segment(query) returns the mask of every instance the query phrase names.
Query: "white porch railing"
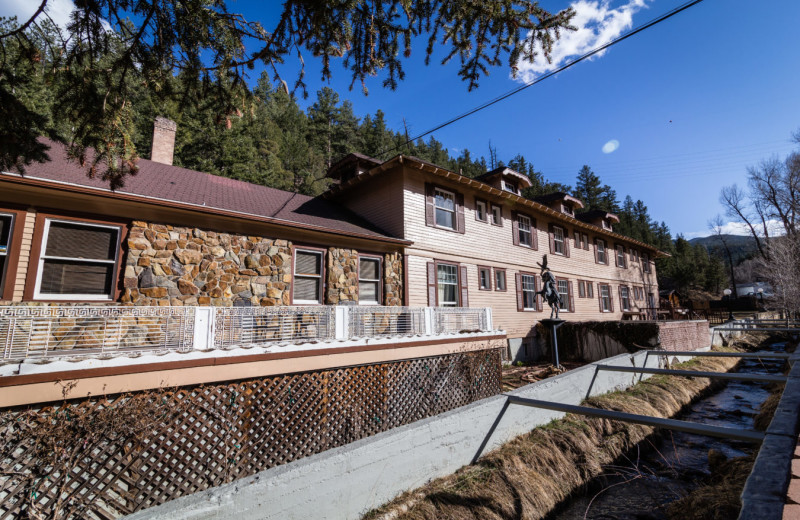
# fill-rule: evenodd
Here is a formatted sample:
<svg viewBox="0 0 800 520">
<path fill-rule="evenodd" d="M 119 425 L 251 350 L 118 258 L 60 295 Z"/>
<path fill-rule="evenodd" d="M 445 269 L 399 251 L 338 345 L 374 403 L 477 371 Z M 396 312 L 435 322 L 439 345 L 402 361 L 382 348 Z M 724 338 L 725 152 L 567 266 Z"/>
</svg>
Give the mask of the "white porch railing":
<svg viewBox="0 0 800 520">
<path fill-rule="evenodd" d="M 62 357 L 99 357 L 149 352 L 225 349 L 240 346 L 296 345 L 309 343 L 409 336 L 425 336 L 492 331 L 491 308 L 455 308 L 356 306 L 201 307 L 52 306 L 21 306 L 0 306 L 0 361 Z"/>
</svg>

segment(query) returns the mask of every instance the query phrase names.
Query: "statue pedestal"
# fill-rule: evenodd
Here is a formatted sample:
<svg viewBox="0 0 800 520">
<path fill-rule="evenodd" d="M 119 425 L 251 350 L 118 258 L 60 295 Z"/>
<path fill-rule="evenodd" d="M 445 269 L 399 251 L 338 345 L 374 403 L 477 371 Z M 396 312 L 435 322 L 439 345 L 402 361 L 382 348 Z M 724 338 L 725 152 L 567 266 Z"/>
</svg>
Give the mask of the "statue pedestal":
<svg viewBox="0 0 800 520">
<path fill-rule="evenodd" d="M 549 328 L 551 332 L 551 344 L 553 355 L 553 363 L 555 367 L 560 368 L 560 364 L 559 360 L 557 338 L 557 329 L 566 321 L 561 319 L 542 319 L 541 322 L 544 326 Z"/>
</svg>

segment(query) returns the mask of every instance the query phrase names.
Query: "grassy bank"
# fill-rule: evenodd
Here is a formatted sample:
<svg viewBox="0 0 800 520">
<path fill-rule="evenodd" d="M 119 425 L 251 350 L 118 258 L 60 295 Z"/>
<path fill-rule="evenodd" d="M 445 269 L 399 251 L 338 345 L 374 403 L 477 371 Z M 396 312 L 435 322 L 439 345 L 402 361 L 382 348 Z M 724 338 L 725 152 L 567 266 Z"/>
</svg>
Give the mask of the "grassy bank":
<svg viewBox="0 0 800 520">
<path fill-rule="evenodd" d="M 476 464 L 464 467 L 453 475 L 435 480 L 422 488 L 403 494 L 390 503 L 364 517 L 371 520 L 406 519 L 466 519 L 487 520 L 519 518 L 534 519 L 543 518 L 565 499 L 603 472 L 604 466 L 610 465 L 653 433 L 652 427 L 601 419 L 570 415 L 515 439 L 486 455 Z M 706 378 L 655 376 L 624 391 L 591 398 L 583 404 L 594 407 L 659 417 L 671 417 L 719 384 Z M 728 371 L 738 362 L 735 358 L 697 358 L 679 366 L 685 369 L 703 371 Z"/>
</svg>

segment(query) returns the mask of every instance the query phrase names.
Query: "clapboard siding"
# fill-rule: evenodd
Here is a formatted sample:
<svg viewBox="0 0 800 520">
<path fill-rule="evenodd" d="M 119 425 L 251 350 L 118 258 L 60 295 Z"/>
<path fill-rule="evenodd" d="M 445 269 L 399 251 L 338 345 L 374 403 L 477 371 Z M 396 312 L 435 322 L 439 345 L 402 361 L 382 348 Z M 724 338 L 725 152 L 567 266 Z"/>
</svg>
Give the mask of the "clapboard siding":
<svg viewBox="0 0 800 520">
<path fill-rule="evenodd" d="M 344 201 L 349 209 L 390 235 L 396 237 L 402 237 L 404 230 L 404 213 L 402 179 L 401 171 L 389 173 L 373 180 L 365 185 L 356 187 L 349 193 L 346 201 Z"/>
</svg>

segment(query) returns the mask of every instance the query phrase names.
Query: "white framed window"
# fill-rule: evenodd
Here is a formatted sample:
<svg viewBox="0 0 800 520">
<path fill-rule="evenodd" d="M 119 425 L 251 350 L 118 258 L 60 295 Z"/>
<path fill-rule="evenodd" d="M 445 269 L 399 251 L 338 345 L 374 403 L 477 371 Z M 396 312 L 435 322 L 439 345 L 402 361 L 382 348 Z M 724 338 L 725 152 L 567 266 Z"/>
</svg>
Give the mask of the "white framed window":
<svg viewBox="0 0 800 520">
<path fill-rule="evenodd" d="M 487 220 L 487 203 L 482 200 L 476 200 L 475 205 L 475 216 L 476 220 L 484 222 L 488 221 Z"/>
<path fill-rule="evenodd" d="M 573 215 L 573 211 L 570 205 L 565 204 L 561 203 L 561 209 L 562 213 L 572 216 Z"/>
<path fill-rule="evenodd" d="M 602 223 L 601 221 L 602 227 L 604 229 L 611 230 L 612 228 L 608 220 L 609 219 L 602 219 Z"/>
<path fill-rule="evenodd" d="M 500 269 L 496 268 L 494 269 L 495 279 L 495 291 L 507 291 L 506 284 L 506 273 L 505 269 Z"/>
<path fill-rule="evenodd" d="M 7 273 L 6 273 L 11 246 L 11 239 L 13 235 L 14 218 L 13 214 L 0 213 L 0 295 L 2 295 L 4 290 Z"/>
<path fill-rule="evenodd" d="M 587 281 L 586 284 L 586 297 L 589 298 L 594 298 L 593 286 L 593 282 Z"/>
<path fill-rule="evenodd" d="M 631 309 L 629 288 L 626 286 L 620 286 L 620 296 L 622 309 L 620 309 L 624 311 L 628 311 Z"/>
<path fill-rule="evenodd" d="M 536 306 L 535 293 L 536 289 L 535 278 L 533 275 L 525 274 L 521 274 L 522 293 L 523 305 L 523 310 L 536 310 Z"/>
<path fill-rule="evenodd" d="M 523 215 L 517 215 L 518 231 L 518 241 L 520 245 L 527 247 L 532 247 L 532 222 L 530 217 Z"/>
<path fill-rule="evenodd" d="M 596 243 L 597 255 L 597 262 L 601 264 L 607 264 L 606 252 L 605 243 L 603 239 L 597 239 Z"/>
<path fill-rule="evenodd" d="M 611 303 L 610 290 L 609 286 L 604 284 L 605 285 L 598 285 L 599 289 L 602 307 L 602 312 L 611 312 Z"/>
<path fill-rule="evenodd" d="M 321 304 L 323 291 L 323 275 L 322 271 L 323 261 L 323 252 L 314 250 L 295 249 L 294 262 L 294 272 L 293 303 L 298 304 Z"/>
<path fill-rule="evenodd" d="M 376 257 L 363 256 L 359 258 L 359 305 L 378 305 L 380 301 L 381 275 L 381 259 Z"/>
<path fill-rule="evenodd" d="M 455 194 L 440 188 L 435 188 L 434 193 L 435 225 L 441 227 L 451 229 L 456 229 L 456 211 Z"/>
<path fill-rule="evenodd" d="M 71 300 L 106 300 L 113 299 L 117 264 L 119 254 L 121 230 L 119 226 L 98 224 L 78 221 L 49 219 L 44 220 L 43 236 L 34 291 L 34 299 Z"/>
<path fill-rule="evenodd" d="M 627 268 L 625 256 L 624 246 L 620 245 L 616 245 L 616 258 L 618 267 Z"/>
<path fill-rule="evenodd" d="M 565 236 L 564 229 L 560 227 L 553 227 L 554 253 L 561 255 L 565 255 L 566 250 L 565 245 Z"/>
<path fill-rule="evenodd" d="M 493 204 L 491 206 L 491 222 L 493 225 L 502 226 L 502 211 L 501 207 Z"/>
<path fill-rule="evenodd" d="M 563 311 L 569 311 L 569 284 L 567 280 L 557 280 L 557 291 L 560 295 L 561 303 L 559 309 Z"/>
<path fill-rule="evenodd" d="M 516 194 L 518 194 L 518 188 L 516 184 L 503 179 L 502 183 L 502 187 L 504 191 L 510 192 Z"/>
<path fill-rule="evenodd" d="M 438 301 L 439 306 L 457 307 L 459 304 L 458 292 L 459 294 L 458 279 L 458 266 L 450 264 L 437 264 L 437 279 Z"/>
<path fill-rule="evenodd" d="M 491 268 L 487 267 L 478 267 L 479 281 L 479 290 L 492 290 L 492 277 Z"/>
</svg>

